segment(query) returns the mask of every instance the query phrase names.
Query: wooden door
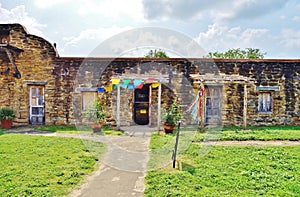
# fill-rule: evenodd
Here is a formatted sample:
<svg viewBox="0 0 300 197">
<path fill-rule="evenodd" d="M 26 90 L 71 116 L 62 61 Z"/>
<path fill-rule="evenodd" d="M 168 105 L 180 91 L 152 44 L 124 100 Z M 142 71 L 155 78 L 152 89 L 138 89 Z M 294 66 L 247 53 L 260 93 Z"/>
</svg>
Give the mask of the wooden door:
<svg viewBox="0 0 300 197">
<path fill-rule="evenodd" d="M 44 97 L 44 87 L 42 86 L 32 86 L 34 87 L 30 87 L 30 95 L 29 93 L 30 100 L 29 119 L 30 124 L 41 124 L 45 123 L 44 106 L 45 108 Z"/>
<path fill-rule="evenodd" d="M 133 117 L 136 124 L 141 125 L 145 125 L 149 124 L 149 85 L 144 85 L 142 89 L 135 89 L 134 94 L 134 117 Z"/>
<path fill-rule="evenodd" d="M 206 124 L 216 125 L 220 125 L 221 123 L 222 102 L 222 86 L 207 86 L 206 91 L 206 99 L 205 120 Z"/>
</svg>

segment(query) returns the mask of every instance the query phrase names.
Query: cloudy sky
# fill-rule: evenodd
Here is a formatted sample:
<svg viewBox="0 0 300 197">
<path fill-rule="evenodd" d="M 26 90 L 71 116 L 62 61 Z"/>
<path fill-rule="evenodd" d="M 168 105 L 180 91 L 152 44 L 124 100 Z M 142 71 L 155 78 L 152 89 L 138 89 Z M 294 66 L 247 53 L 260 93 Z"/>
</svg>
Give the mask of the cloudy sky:
<svg viewBox="0 0 300 197">
<path fill-rule="evenodd" d="M 71 0 L 0 0 L 0 23 L 20 23 L 25 26 L 28 32 L 45 38 L 52 43 L 56 42 L 60 56 L 86 56 L 100 43 L 114 35 L 131 29 L 145 27 L 158 27 L 167 28 L 182 33 L 198 42 L 206 51 L 217 51 L 222 52 L 232 48 L 258 48 L 263 52 L 267 53 L 265 58 L 300 58 L 300 0 L 184 0 Z"/>
</svg>

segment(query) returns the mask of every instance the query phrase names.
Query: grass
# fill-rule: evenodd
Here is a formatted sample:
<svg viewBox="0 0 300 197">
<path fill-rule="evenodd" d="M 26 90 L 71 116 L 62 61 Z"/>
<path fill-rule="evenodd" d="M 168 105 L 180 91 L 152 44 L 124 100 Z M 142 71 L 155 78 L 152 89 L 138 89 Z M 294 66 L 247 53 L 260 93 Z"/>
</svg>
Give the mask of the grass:
<svg viewBox="0 0 300 197">
<path fill-rule="evenodd" d="M 42 125 L 44 126 L 39 126 L 34 129 L 36 130 L 48 132 L 65 133 L 69 133 L 74 134 L 80 132 L 80 130 L 78 130 L 76 126 L 70 125 Z M 81 132 L 85 132 L 85 130 L 81 130 Z"/>
<path fill-rule="evenodd" d="M 106 149 L 103 143 L 91 141 L 82 141 L 81 139 L 53 137 L 37 136 L 14 134 L 6 134 L 0 136 L 0 192 L 0 196 L 63 196 L 69 193 L 71 189 L 80 183 L 85 175 L 93 171 L 101 155 Z"/>
<path fill-rule="evenodd" d="M 260 140 L 264 141 L 275 140 L 285 140 L 296 141 L 300 140 L 300 126 L 264 126 L 260 127 L 248 127 L 247 130 L 243 130 L 239 127 L 225 127 L 221 129 L 213 131 L 203 131 L 197 132 L 197 136 L 196 134 L 194 141 L 198 142 L 201 141 L 209 141 L 210 139 L 223 140 L 223 141 L 228 140 L 235 140 L 239 141 L 248 140 Z"/>
<path fill-rule="evenodd" d="M 182 127 L 179 140 L 180 141 L 177 154 L 180 156 L 185 153 L 189 146 L 193 142 L 211 141 L 220 140 L 227 140 L 231 141 L 236 140 L 240 141 L 245 140 L 258 140 L 262 141 L 275 140 L 289 140 L 291 141 L 300 140 L 300 126 L 267 126 L 265 127 L 249 127 L 248 130 L 243 130 L 239 127 L 220 127 L 212 128 L 202 131 L 194 132 L 198 128 L 192 127 Z M 151 149 L 150 154 L 151 159 L 147 164 L 148 169 L 153 169 L 165 167 L 168 163 L 173 154 L 173 150 L 175 142 L 175 134 L 161 135 L 154 133 L 151 138 L 150 149 Z M 205 146 L 201 153 L 209 152 L 209 147 Z"/>
<path fill-rule="evenodd" d="M 211 146 L 209 152 L 203 155 L 203 150 L 205 147 L 198 144 L 192 144 L 189 148 L 186 153 L 181 156 L 182 170 L 174 169 L 169 166 L 148 172 L 146 178 L 146 188 L 144 196 L 240 196 L 299 196 L 300 192 L 300 146 L 290 146 L 276 147 L 268 146 L 264 147 L 254 146 Z M 155 150 L 161 147 L 160 143 L 165 143 L 175 137 L 172 136 L 163 136 L 153 135 L 150 147 Z M 150 162 L 160 162 L 155 158 L 151 157 Z"/>
<path fill-rule="evenodd" d="M 70 125 L 71 126 L 65 125 L 44 125 L 42 126 L 36 127 L 35 130 L 43 131 L 48 132 L 64 133 L 73 134 L 91 134 L 93 133 L 90 127 L 88 126 L 78 126 L 78 127 Z M 124 133 L 120 131 L 115 131 L 113 128 L 106 126 L 105 125 L 102 129 L 103 133 L 106 135 L 121 135 Z"/>
</svg>

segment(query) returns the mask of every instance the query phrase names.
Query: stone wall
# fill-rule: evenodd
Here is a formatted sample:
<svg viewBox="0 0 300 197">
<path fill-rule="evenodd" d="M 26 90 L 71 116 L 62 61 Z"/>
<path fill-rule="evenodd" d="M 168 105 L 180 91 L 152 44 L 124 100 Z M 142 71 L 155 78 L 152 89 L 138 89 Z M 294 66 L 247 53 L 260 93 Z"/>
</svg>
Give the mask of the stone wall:
<svg viewBox="0 0 300 197">
<path fill-rule="evenodd" d="M 111 77 L 129 74 L 166 75 L 171 78 L 170 83 L 164 84 L 162 90 L 162 102 L 172 99 L 176 96 L 182 105 L 183 111 L 185 111 L 194 98 L 196 93 L 199 88 L 199 84 L 192 84 L 191 74 L 206 74 L 237 75 L 249 78 L 253 83 L 247 83 L 247 121 L 249 125 L 268 125 L 279 124 L 300 125 L 300 60 L 257 60 L 209 59 L 192 59 L 176 58 L 164 59 L 130 58 L 94 58 L 58 57 L 56 50 L 50 43 L 42 38 L 28 34 L 22 25 L 14 24 L 9 25 L 0 25 L 0 36 L 8 34 L 7 41 L 10 45 L 21 48 L 24 52 L 14 54 L 14 60 L 21 74 L 21 78 L 13 78 L 13 72 L 0 75 L 0 108 L 5 106 L 14 108 L 18 114 L 14 124 L 28 124 L 29 98 L 29 86 L 34 85 L 43 85 L 45 89 L 45 124 L 74 124 L 81 121 L 82 103 L 81 91 L 97 91 L 97 87 L 109 85 Z M 227 83 L 222 85 L 223 94 L 222 99 L 222 124 L 227 125 L 242 125 L 243 120 L 244 92 L 244 83 Z M 121 89 L 121 120 L 124 125 L 133 125 L 133 90 Z M 116 125 L 116 90 L 105 93 L 99 93 L 98 96 L 107 104 L 109 124 Z M 271 88 L 272 104 L 272 113 L 258 113 L 258 96 L 264 90 L 258 90 L 257 87 Z M 157 88 L 152 90 L 151 122 L 153 127 L 157 124 L 157 96 L 158 92 Z M 5 53 L 1 50 L 0 69 L 2 73 L 12 66 Z M 184 117 L 184 123 L 191 123 L 189 114 Z"/>
<path fill-rule="evenodd" d="M 53 98 L 56 94 L 55 89 L 55 80 L 53 76 L 53 71 L 55 66 L 53 61 L 57 54 L 55 48 L 47 41 L 42 38 L 28 34 L 24 28 L 24 27 L 18 24 L 12 24 L 8 25 L 0 25 L 0 32 L 9 32 L 6 44 L 8 44 L 21 49 L 25 51 L 18 54 L 13 55 L 16 66 L 22 75 L 20 79 L 13 77 L 13 70 L 12 65 L 7 58 L 7 56 L 2 50 L 1 57 L 1 72 L 4 72 L 10 66 L 10 72 L 6 75 L 0 75 L 0 107 L 12 107 L 16 112 L 16 119 L 14 120 L 14 124 L 28 124 L 29 96 L 29 86 L 37 84 L 45 84 L 45 101 L 50 104 L 45 105 L 46 117 L 46 122 L 50 122 L 50 115 L 53 109 Z"/>
<path fill-rule="evenodd" d="M 252 85 L 248 85 L 248 97 L 247 120 L 249 125 L 263 125 L 286 124 L 300 125 L 300 105 L 299 101 L 300 93 L 299 95 L 300 88 L 299 84 L 300 74 L 300 62 L 296 60 L 218 60 L 216 63 L 221 73 L 229 74 L 237 74 L 251 78 L 256 82 Z M 227 106 L 224 107 L 227 111 L 224 121 L 233 120 L 233 124 L 242 125 L 243 98 L 243 87 L 238 85 L 230 85 L 226 87 Z M 258 96 L 260 91 L 256 90 L 256 86 L 273 87 L 279 87 L 279 91 L 265 91 L 267 92 L 271 92 L 273 105 L 273 109 L 272 113 L 258 113 Z"/>
</svg>

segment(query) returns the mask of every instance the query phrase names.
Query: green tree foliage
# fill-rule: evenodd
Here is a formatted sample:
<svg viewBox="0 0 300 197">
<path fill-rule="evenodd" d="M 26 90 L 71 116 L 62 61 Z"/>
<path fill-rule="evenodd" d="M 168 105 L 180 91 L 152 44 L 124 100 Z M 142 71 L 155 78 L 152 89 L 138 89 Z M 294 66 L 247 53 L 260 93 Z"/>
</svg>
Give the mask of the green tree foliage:
<svg viewBox="0 0 300 197">
<path fill-rule="evenodd" d="M 158 50 L 154 49 L 156 50 L 151 50 L 144 56 L 147 58 L 169 58 L 169 57 L 165 52 L 161 50 Z"/>
<path fill-rule="evenodd" d="M 211 58 L 219 58 L 236 59 L 263 59 L 266 53 L 261 52 L 260 49 L 251 48 L 247 48 L 244 50 L 243 50 L 239 48 L 235 49 L 230 49 L 227 51 L 223 53 L 217 52 L 209 52 L 208 56 L 206 57 Z"/>
</svg>

